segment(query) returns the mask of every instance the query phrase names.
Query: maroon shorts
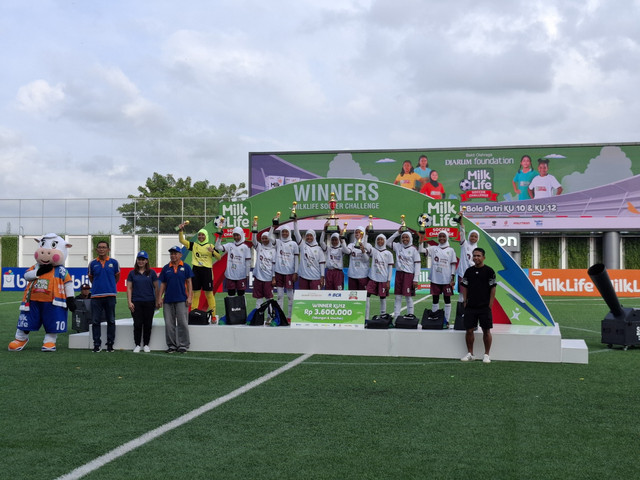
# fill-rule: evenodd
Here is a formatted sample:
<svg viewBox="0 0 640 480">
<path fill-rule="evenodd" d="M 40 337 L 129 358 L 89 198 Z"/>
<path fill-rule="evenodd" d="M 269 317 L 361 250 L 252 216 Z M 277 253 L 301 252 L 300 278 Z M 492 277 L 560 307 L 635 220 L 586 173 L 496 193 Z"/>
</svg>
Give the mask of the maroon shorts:
<svg viewBox="0 0 640 480">
<path fill-rule="evenodd" d="M 389 293 L 387 286 L 387 282 L 377 282 L 373 280 L 369 280 L 366 289 L 369 294 L 377 296 L 381 298 L 386 298 Z"/>
<path fill-rule="evenodd" d="M 366 290 L 369 280 L 367 277 L 358 279 L 349 277 L 348 280 L 348 286 L 349 290 Z"/>
<path fill-rule="evenodd" d="M 439 284 L 431 283 L 430 287 L 430 291 L 432 295 L 438 295 L 442 294 L 445 296 L 452 296 L 453 294 L 453 290 L 451 285 L 449 284 Z"/>
<path fill-rule="evenodd" d="M 281 274 L 276 272 L 275 275 L 276 283 L 276 287 L 283 287 L 287 289 L 293 289 L 294 285 L 293 276 L 293 274 Z"/>
<path fill-rule="evenodd" d="M 395 295 L 410 296 L 415 296 L 415 289 L 413 283 L 414 274 L 401 271 L 396 271 L 394 293 Z"/>
<path fill-rule="evenodd" d="M 247 279 L 235 280 L 233 280 L 226 278 L 226 285 L 227 291 L 232 290 L 234 290 L 239 291 L 237 290 L 245 291 L 247 288 Z"/>
<path fill-rule="evenodd" d="M 310 280 L 300 277 L 299 280 L 298 285 L 298 289 L 303 290 L 321 290 L 321 280 Z"/>
<path fill-rule="evenodd" d="M 327 269 L 325 272 L 325 290 L 343 290 L 344 286 L 344 272 L 339 269 Z"/>
<path fill-rule="evenodd" d="M 273 298 L 273 289 L 271 281 L 266 282 L 254 278 L 253 289 L 252 297 L 257 298 L 265 298 L 269 299 Z"/>
</svg>

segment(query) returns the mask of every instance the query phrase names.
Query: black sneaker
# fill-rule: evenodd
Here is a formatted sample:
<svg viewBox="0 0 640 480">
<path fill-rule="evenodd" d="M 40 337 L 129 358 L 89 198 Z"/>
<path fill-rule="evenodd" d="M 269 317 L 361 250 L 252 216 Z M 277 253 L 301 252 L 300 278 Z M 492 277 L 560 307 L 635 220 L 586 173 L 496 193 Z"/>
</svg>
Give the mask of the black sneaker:
<svg viewBox="0 0 640 480">
<path fill-rule="evenodd" d="M 100 345 L 94 345 L 92 352 L 94 353 L 98 353 L 101 352 L 102 349 Z"/>
<path fill-rule="evenodd" d="M 113 345 L 109 344 L 108 344 L 106 348 L 106 351 L 109 353 L 113 353 L 114 351 Z"/>
<path fill-rule="evenodd" d="M 185 353 L 187 352 L 187 348 L 185 347 L 179 347 L 177 350 L 178 353 Z"/>
<path fill-rule="evenodd" d="M 176 348 L 172 347 L 169 347 L 166 351 L 166 353 L 171 354 L 176 352 Z"/>
</svg>

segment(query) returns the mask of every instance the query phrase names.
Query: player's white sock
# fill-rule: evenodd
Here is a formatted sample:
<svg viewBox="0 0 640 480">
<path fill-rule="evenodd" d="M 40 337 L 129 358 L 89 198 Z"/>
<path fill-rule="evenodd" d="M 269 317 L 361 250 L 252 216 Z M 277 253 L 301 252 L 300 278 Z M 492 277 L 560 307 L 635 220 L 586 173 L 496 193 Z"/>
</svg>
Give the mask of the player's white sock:
<svg viewBox="0 0 640 480">
<path fill-rule="evenodd" d="M 365 319 L 370 319 L 370 297 L 367 297 L 366 302 L 365 315 Z"/>
<path fill-rule="evenodd" d="M 407 309 L 407 313 L 409 314 L 413 314 L 414 312 L 414 304 L 413 297 L 409 296 L 406 296 Z"/>
<path fill-rule="evenodd" d="M 288 318 L 292 318 L 292 311 L 293 305 L 294 291 L 289 289 L 287 290 L 288 306 Z"/>
<path fill-rule="evenodd" d="M 437 312 L 439 308 L 439 304 L 432 304 L 432 312 Z"/>
<path fill-rule="evenodd" d="M 381 298 L 380 301 L 380 313 L 381 315 L 386 313 L 386 298 Z"/>
<path fill-rule="evenodd" d="M 445 322 L 449 322 L 451 311 L 451 304 L 445 304 L 444 307 Z"/>
<path fill-rule="evenodd" d="M 284 311 L 284 288 L 282 287 L 276 287 L 277 297 L 277 302 L 280 306 L 283 311 Z"/>
<path fill-rule="evenodd" d="M 395 297 L 394 306 L 394 318 L 397 318 L 400 314 L 400 312 L 402 304 L 402 296 L 398 295 Z"/>
<path fill-rule="evenodd" d="M 258 309 L 264 301 L 266 299 L 261 298 L 257 298 L 259 299 L 256 299 L 256 304 L 255 308 Z"/>
</svg>

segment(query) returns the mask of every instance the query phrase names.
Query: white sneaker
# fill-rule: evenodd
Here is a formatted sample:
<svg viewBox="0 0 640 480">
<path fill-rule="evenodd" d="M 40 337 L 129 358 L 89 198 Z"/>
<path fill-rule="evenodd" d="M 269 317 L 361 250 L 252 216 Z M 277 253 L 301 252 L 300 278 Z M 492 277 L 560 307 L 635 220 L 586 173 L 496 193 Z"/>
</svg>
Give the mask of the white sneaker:
<svg viewBox="0 0 640 480">
<path fill-rule="evenodd" d="M 143 350 L 146 353 L 150 353 L 151 351 L 149 346 L 148 345 L 144 345 Z"/>
<path fill-rule="evenodd" d="M 460 361 L 466 362 L 470 361 L 474 361 L 475 360 L 475 356 L 473 354 L 469 353 L 468 353 L 460 359 L 462 360 Z"/>
<path fill-rule="evenodd" d="M 133 350 L 133 353 L 139 353 L 141 351 L 141 347 L 138 345 L 137 344 Z"/>
<path fill-rule="evenodd" d="M 483 359 L 483 363 L 491 363 L 491 360 L 489 355 L 488 354 L 484 354 Z"/>
</svg>

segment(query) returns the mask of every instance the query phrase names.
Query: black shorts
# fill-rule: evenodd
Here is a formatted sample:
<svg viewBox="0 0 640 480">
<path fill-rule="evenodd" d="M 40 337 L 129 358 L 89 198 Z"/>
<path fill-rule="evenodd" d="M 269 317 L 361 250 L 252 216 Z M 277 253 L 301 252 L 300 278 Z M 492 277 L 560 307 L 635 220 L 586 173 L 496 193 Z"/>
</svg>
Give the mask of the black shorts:
<svg viewBox="0 0 640 480">
<path fill-rule="evenodd" d="M 473 308 L 467 307 L 464 311 L 464 326 L 466 330 L 475 329 L 479 324 L 482 329 L 485 330 L 491 329 L 493 326 L 491 309 L 489 307 L 479 308 Z"/>
<path fill-rule="evenodd" d="M 207 267 L 198 266 L 194 266 L 192 269 L 194 276 L 192 279 L 192 287 L 194 291 L 198 290 L 211 291 L 213 290 L 213 276 L 212 269 Z"/>
</svg>

